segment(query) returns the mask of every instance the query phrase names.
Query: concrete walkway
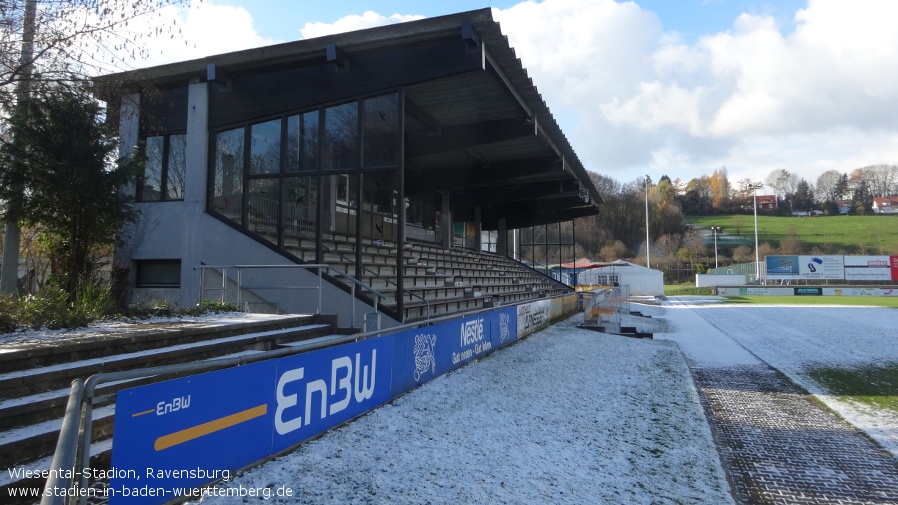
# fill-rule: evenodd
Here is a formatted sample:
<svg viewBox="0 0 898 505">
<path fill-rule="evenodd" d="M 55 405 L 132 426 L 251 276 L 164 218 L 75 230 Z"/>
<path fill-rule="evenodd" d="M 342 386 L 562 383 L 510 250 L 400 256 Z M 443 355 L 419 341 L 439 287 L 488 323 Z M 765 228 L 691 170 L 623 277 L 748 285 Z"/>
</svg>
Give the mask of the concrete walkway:
<svg viewBox="0 0 898 505">
<path fill-rule="evenodd" d="M 674 298 L 664 317 L 676 327 L 676 334 L 688 333 L 691 337 L 678 342 L 687 360 L 737 503 L 752 504 L 898 504 L 898 460 L 869 439 L 861 432 L 795 386 L 786 378 L 703 318 L 693 307 Z M 672 334 L 655 336 L 662 339 L 679 340 Z"/>
</svg>

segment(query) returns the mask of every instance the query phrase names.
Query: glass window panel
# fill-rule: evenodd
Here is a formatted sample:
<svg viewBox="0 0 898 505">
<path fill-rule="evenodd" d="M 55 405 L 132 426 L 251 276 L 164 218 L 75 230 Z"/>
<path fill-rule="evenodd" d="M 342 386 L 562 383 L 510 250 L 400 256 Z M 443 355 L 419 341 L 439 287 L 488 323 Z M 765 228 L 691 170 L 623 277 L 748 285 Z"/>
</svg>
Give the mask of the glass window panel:
<svg viewBox="0 0 898 505">
<path fill-rule="evenodd" d="M 561 234 L 560 243 L 565 244 L 574 244 L 574 221 L 566 221 L 561 223 Z"/>
<path fill-rule="evenodd" d="M 170 200 L 179 200 L 184 198 L 186 167 L 186 134 L 180 134 L 178 135 L 170 135 L 168 139 L 169 141 L 168 162 L 166 167 L 167 183 L 167 187 L 166 198 Z"/>
<path fill-rule="evenodd" d="M 250 144 L 251 162 L 250 173 L 254 175 L 261 174 L 275 174 L 280 172 L 280 152 L 281 120 L 277 119 L 263 123 L 252 125 L 251 130 L 251 140 Z"/>
<path fill-rule="evenodd" d="M 364 174 L 362 214 L 363 237 L 375 240 L 382 240 L 386 243 L 395 243 L 398 235 L 398 221 L 395 207 L 396 203 L 396 189 L 398 185 L 398 174 L 394 171 L 376 172 Z"/>
<path fill-rule="evenodd" d="M 547 244 L 558 244 L 560 237 L 560 228 L 558 223 L 554 223 L 546 225 L 547 237 Z"/>
<path fill-rule="evenodd" d="M 364 110 L 363 137 L 363 151 L 364 167 L 371 168 L 395 166 L 399 166 L 399 96 L 397 92 L 387 95 L 366 99 L 363 103 Z"/>
<path fill-rule="evenodd" d="M 288 247 L 298 246 L 304 249 L 309 249 L 314 255 L 314 244 L 317 218 L 318 180 L 317 176 L 309 176 L 305 177 L 291 177 L 285 178 L 286 192 L 284 207 L 285 237 L 284 245 Z M 314 261 L 315 257 L 304 257 L 300 252 L 290 251 L 303 259 Z"/>
<path fill-rule="evenodd" d="M 162 198 L 162 176 L 164 156 L 164 136 L 154 136 L 145 138 L 145 147 L 146 161 L 142 180 L 142 184 L 139 190 L 138 199 L 141 201 L 160 201 Z"/>
<path fill-rule="evenodd" d="M 358 105 L 356 101 L 347 104 L 331 107 L 325 110 L 326 131 L 323 139 L 322 154 L 322 167 L 326 170 L 353 170 L 358 168 L 359 152 L 358 143 Z"/>
<path fill-rule="evenodd" d="M 278 226 L 280 195 L 280 178 L 267 178 L 263 179 L 250 179 L 248 183 L 247 204 L 248 229 L 262 235 L 265 239 L 274 244 L 278 244 Z"/>
<path fill-rule="evenodd" d="M 181 265 L 181 259 L 174 260 L 136 260 L 136 287 L 180 287 Z"/>
<path fill-rule="evenodd" d="M 312 171 L 318 169 L 318 147 L 319 141 L 318 134 L 319 130 L 318 123 L 318 110 L 287 118 L 288 135 L 287 144 L 287 172 Z"/>
<path fill-rule="evenodd" d="M 241 224 L 241 214 L 243 190 L 244 156 L 244 128 L 218 133 L 216 137 L 215 160 L 215 173 L 213 183 L 213 210 L 218 212 L 236 222 Z"/>
<path fill-rule="evenodd" d="M 358 180 L 356 175 L 339 174 L 327 177 L 322 177 L 321 182 L 322 186 L 320 196 L 323 200 L 323 213 L 321 220 L 323 234 L 342 236 L 339 238 L 350 238 L 355 236 L 358 195 Z"/>
</svg>

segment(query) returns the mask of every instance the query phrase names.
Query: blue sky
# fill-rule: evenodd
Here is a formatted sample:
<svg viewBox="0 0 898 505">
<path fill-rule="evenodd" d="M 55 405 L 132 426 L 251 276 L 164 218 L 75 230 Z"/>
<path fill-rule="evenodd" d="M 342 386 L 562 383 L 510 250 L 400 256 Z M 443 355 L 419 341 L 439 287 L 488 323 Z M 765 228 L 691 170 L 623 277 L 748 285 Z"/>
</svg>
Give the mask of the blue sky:
<svg viewBox="0 0 898 505">
<path fill-rule="evenodd" d="M 893 25 L 898 16 L 898 2 L 878 0 L 634 0 L 556 0 L 356 1 L 194 0 L 194 6 L 178 14 L 188 44 L 159 40 L 153 58 L 140 66 L 180 60 L 345 31 L 489 7 L 587 169 L 627 183 L 648 173 L 656 181 L 662 174 L 685 181 L 726 166 L 731 181 L 749 179 L 760 182 L 776 169 L 787 169 L 812 183 L 826 170 L 845 172 L 875 164 L 898 164 L 898 58 L 898 32 Z"/>
<path fill-rule="evenodd" d="M 408 14 L 419 14 L 430 17 L 487 7 L 505 9 L 522 2 L 510 0 L 457 0 L 453 1 L 387 0 L 354 0 L 326 2 L 302 0 L 221 0 L 216 3 L 242 7 L 251 13 L 259 31 L 266 36 L 290 40 L 298 35 L 297 27 L 307 22 L 318 22 L 331 23 L 348 15 L 359 14 L 369 10 L 388 16 L 395 13 Z M 678 31 L 685 39 L 694 40 L 702 35 L 726 30 L 732 27 L 733 21 L 743 12 L 754 14 L 772 14 L 786 28 L 792 25 L 792 18 L 796 9 L 804 6 L 805 1 L 795 0 L 758 1 L 742 0 L 642 0 L 635 3 L 653 12 L 660 18 L 665 30 Z"/>
</svg>

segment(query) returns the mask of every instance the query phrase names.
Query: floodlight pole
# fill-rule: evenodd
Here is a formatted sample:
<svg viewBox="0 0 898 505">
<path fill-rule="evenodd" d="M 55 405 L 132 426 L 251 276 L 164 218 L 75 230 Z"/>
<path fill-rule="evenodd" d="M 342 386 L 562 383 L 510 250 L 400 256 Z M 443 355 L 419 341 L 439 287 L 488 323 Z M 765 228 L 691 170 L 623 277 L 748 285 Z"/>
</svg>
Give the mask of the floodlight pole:
<svg viewBox="0 0 898 505">
<path fill-rule="evenodd" d="M 756 191 L 764 185 L 761 183 L 750 183 L 747 187 L 753 191 L 754 211 L 755 244 L 756 266 L 756 275 L 757 283 L 760 284 L 760 265 L 759 256 L 758 233 L 757 208 L 757 198 Z"/>
<path fill-rule="evenodd" d="M 649 201 L 648 196 L 649 190 L 649 186 L 652 182 L 649 175 L 645 175 L 644 181 L 645 183 L 645 194 L 646 212 L 645 210 L 646 218 L 646 267 L 650 269 L 650 245 L 649 222 Z"/>
<path fill-rule="evenodd" d="M 715 261 L 715 268 L 719 268 L 718 257 L 718 247 L 717 242 L 718 234 L 722 232 L 722 227 L 717 226 L 715 227 L 711 227 L 711 230 L 714 235 L 714 239 Z"/>
</svg>

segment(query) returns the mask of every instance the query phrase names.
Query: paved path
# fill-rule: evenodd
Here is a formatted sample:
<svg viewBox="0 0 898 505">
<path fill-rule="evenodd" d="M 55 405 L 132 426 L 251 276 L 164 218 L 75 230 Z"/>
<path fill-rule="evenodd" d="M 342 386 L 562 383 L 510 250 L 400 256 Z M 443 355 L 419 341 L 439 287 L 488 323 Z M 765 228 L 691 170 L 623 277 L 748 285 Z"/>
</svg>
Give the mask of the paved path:
<svg viewBox="0 0 898 505">
<path fill-rule="evenodd" d="M 702 402 L 737 502 L 748 504 L 898 504 L 898 460 L 871 441 L 857 429 L 814 401 L 811 396 L 794 386 L 790 381 L 701 317 L 697 311 L 683 305 L 669 308 L 665 317 L 675 325 L 678 333 L 688 331 L 691 337 L 681 344 Z"/>
</svg>

